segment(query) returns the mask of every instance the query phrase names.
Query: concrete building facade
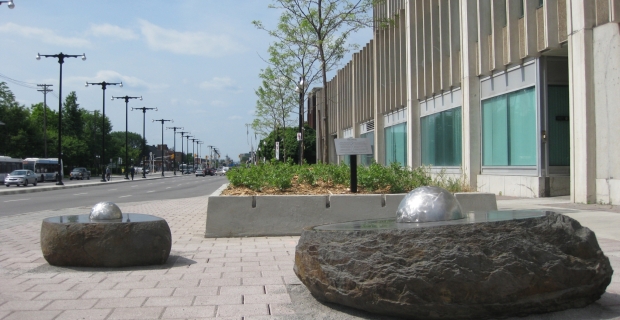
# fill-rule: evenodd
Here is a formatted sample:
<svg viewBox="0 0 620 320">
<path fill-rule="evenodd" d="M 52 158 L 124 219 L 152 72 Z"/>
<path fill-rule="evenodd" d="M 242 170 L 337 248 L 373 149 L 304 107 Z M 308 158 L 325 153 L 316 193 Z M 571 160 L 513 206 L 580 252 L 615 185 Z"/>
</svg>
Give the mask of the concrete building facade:
<svg viewBox="0 0 620 320">
<path fill-rule="evenodd" d="M 317 136 L 317 158 L 321 161 L 323 142 L 328 144 L 328 162 L 335 163 L 345 160 L 336 156 L 333 139 L 351 137 L 370 138 L 374 155 L 359 158 L 360 164 L 397 162 L 406 167 L 431 166 L 430 170 L 464 178 L 475 190 L 511 196 L 530 197 L 569 195 L 575 203 L 620 203 L 620 149 L 613 147 L 620 134 L 620 0 L 388 0 L 374 8 L 376 19 L 389 19 L 390 24 L 375 26 L 373 38 L 328 82 L 327 87 L 313 90 L 309 100 L 315 113 Z M 328 94 L 328 105 L 324 107 L 322 96 Z"/>
</svg>

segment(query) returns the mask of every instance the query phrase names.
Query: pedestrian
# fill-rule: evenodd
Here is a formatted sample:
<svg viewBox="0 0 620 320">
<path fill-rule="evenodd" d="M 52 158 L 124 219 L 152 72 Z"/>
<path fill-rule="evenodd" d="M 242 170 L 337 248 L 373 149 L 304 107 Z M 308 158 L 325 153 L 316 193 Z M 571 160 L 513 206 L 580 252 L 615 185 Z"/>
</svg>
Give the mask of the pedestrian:
<svg viewBox="0 0 620 320">
<path fill-rule="evenodd" d="M 110 166 L 106 167 L 106 175 L 107 181 L 110 181 L 111 171 L 109 167 Z"/>
<path fill-rule="evenodd" d="M 135 171 L 135 167 L 132 166 L 131 171 L 130 169 L 131 176 L 132 181 L 134 178 Z"/>
</svg>

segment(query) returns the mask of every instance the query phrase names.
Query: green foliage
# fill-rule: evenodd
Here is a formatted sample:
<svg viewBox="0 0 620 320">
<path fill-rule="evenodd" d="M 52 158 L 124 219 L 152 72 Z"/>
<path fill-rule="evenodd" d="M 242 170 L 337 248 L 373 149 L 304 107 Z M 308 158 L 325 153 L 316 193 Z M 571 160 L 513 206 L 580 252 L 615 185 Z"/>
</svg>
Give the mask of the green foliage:
<svg viewBox="0 0 620 320">
<path fill-rule="evenodd" d="M 270 161 L 275 158 L 275 142 L 277 138 L 280 142 L 280 159 L 288 161 L 289 159 L 294 163 L 299 163 L 299 143 L 297 140 L 298 127 L 289 127 L 291 128 L 281 129 L 273 131 L 259 143 L 260 150 L 257 151 L 258 158 L 262 160 L 264 158 L 266 161 Z M 316 162 L 316 133 L 314 129 L 305 124 L 304 147 L 304 162 L 312 164 Z"/>
<path fill-rule="evenodd" d="M 6 125 L 0 125 L 0 154 L 20 158 L 45 156 L 45 131 L 47 131 L 47 157 L 57 158 L 58 150 L 58 112 L 48 105 L 45 110 L 42 103 L 33 104 L 28 108 L 18 103 L 6 83 L 0 81 L 0 120 Z M 105 160 L 101 158 L 102 166 L 111 158 L 124 157 L 125 151 L 125 143 L 124 132 L 111 134 L 112 128 L 109 118 L 103 118 L 99 112 L 90 112 L 80 107 L 76 93 L 72 91 L 66 98 L 63 104 L 62 119 L 62 148 L 64 165 L 69 170 L 74 167 L 81 166 L 94 169 L 97 155 L 101 155 L 102 133 L 106 136 Z M 129 158 L 138 159 L 143 140 L 140 134 L 129 133 Z M 105 130 L 101 129 L 105 122 Z M 44 120 L 46 125 L 44 131 Z"/>
<path fill-rule="evenodd" d="M 321 182 L 331 185 L 350 187 L 350 167 L 344 164 L 334 165 L 320 163 L 312 165 L 307 164 L 300 166 L 290 162 L 286 163 L 273 160 L 272 161 L 254 166 L 233 168 L 227 174 L 228 179 L 233 187 L 246 187 L 257 192 L 261 192 L 266 188 L 275 188 L 282 191 L 292 188 L 294 184 L 294 178 L 297 177 L 298 183 L 314 186 Z M 418 187 L 431 185 L 442 187 L 452 192 L 469 191 L 467 185 L 461 180 L 453 178 L 446 178 L 443 174 L 433 178 L 428 167 L 419 167 L 412 170 L 394 163 L 389 166 L 384 166 L 374 163 L 368 167 L 358 167 L 358 191 L 372 193 L 376 192 L 385 193 L 406 193 Z"/>
</svg>

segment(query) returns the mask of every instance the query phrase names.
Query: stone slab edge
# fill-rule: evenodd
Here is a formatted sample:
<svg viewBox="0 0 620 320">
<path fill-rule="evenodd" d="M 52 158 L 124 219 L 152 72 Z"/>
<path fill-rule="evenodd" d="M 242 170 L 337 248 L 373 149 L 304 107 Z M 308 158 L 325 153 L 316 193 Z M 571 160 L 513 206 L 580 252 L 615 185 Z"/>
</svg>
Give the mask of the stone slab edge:
<svg viewBox="0 0 620 320">
<path fill-rule="evenodd" d="M 300 235 L 304 227 L 341 222 L 360 220 L 394 218 L 398 206 L 406 194 L 334 195 L 303 195 L 281 196 L 217 196 L 226 188 L 225 184 L 208 198 L 205 238 L 230 237 L 275 236 Z M 494 194 L 471 193 L 460 198 L 468 200 L 462 205 L 464 212 L 498 210 Z"/>
</svg>

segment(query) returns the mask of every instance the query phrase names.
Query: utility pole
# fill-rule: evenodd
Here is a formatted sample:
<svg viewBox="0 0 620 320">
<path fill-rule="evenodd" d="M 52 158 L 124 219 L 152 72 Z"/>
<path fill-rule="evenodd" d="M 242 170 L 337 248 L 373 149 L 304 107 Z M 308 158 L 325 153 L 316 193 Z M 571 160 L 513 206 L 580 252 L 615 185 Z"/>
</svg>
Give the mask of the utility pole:
<svg viewBox="0 0 620 320">
<path fill-rule="evenodd" d="M 47 116 L 46 115 L 47 108 L 46 101 L 46 96 L 48 92 L 52 92 L 53 90 L 48 88 L 52 86 L 51 84 L 37 84 L 38 87 L 42 87 L 43 89 L 36 90 L 44 93 L 44 157 L 47 158 L 47 139 L 46 120 Z"/>
</svg>

